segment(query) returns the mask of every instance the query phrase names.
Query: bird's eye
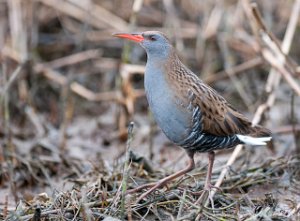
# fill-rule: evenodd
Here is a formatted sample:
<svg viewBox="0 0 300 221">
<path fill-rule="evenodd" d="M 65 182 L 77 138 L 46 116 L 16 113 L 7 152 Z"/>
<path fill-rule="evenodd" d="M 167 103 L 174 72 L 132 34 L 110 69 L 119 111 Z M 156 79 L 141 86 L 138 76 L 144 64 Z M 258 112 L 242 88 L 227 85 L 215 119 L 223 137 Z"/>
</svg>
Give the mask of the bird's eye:
<svg viewBox="0 0 300 221">
<path fill-rule="evenodd" d="M 149 38 L 149 40 L 154 41 L 156 40 L 156 37 L 154 35 L 150 35 Z"/>
</svg>

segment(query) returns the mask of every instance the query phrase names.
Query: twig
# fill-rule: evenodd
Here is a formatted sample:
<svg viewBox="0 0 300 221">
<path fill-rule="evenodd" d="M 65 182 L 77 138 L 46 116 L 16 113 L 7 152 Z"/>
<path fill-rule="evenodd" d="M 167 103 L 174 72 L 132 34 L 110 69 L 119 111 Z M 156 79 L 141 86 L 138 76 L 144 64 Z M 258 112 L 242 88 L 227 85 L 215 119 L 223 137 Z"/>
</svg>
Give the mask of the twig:
<svg viewBox="0 0 300 221">
<path fill-rule="evenodd" d="M 177 215 L 177 220 L 182 216 L 182 212 L 186 199 L 186 192 L 187 192 L 185 188 L 182 196 L 182 197 L 177 196 L 179 197 L 177 198 L 180 198 L 180 203 Z"/>
<path fill-rule="evenodd" d="M 100 56 L 102 52 L 101 50 L 96 49 L 92 49 L 90 50 L 82 51 L 65 57 L 54 60 L 49 62 L 43 63 L 46 67 L 53 69 L 55 69 L 70 65 L 77 64 L 75 63 L 80 63 L 84 61 L 96 58 Z"/>
<path fill-rule="evenodd" d="M 9 89 L 13 83 L 17 78 L 19 74 L 20 74 L 24 64 L 19 64 L 18 66 L 11 75 L 11 77 L 9 78 L 1 92 L 0 101 L 1 102 L 2 98 L 3 100 L 4 95 Z"/>
<path fill-rule="evenodd" d="M 80 20 L 102 30 L 103 26 L 103 22 L 107 26 L 113 27 L 119 31 L 123 31 L 127 30 L 128 25 L 129 24 L 122 19 L 99 5 L 94 3 L 90 1 L 86 2 L 87 1 L 66 0 L 60 1 L 62 0 L 39 0 L 40 2 L 66 14 Z"/>
<path fill-rule="evenodd" d="M 176 13 L 176 9 L 175 9 L 173 0 L 163 0 L 163 3 L 167 13 L 167 19 L 166 17 L 167 22 L 164 24 L 167 25 L 171 24 L 170 25 L 172 29 L 171 33 L 175 36 L 175 40 L 176 44 L 175 45 L 177 50 L 179 51 L 183 51 L 184 46 L 182 38 L 180 35 L 181 32 L 176 31 L 181 29 L 180 24 L 178 17 Z"/>
<path fill-rule="evenodd" d="M 28 105 L 25 108 L 25 112 L 28 118 L 34 126 L 37 133 L 36 137 L 39 138 L 43 137 L 45 134 L 46 133 L 44 128 L 39 117 L 32 107 Z"/>
<path fill-rule="evenodd" d="M 1 157 L 4 161 L 7 166 L 8 172 L 8 177 L 10 190 L 14 198 L 15 202 L 17 202 L 18 201 L 17 188 L 14 178 L 15 177 L 15 173 L 13 163 L 15 159 L 16 158 L 10 156 L 15 153 L 15 149 L 13 144 L 12 141 L 12 137 L 10 128 L 11 126 L 11 116 L 9 104 L 10 97 L 10 93 L 4 93 L 3 100 L 3 114 L 4 124 L 3 126 L 5 135 L 4 140 L 5 145 L 3 149 L 3 156 Z M 6 83 L 8 76 L 7 70 L 7 66 L 6 62 L 2 62 L 3 79 L 4 83 Z M 2 106 L 2 99 L 0 105 Z"/>
<path fill-rule="evenodd" d="M 130 29 L 132 29 L 136 27 L 138 13 L 139 13 L 143 4 L 143 0 L 135 0 L 132 7 L 132 13 L 130 19 L 130 27 L 131 25 Z"/>
<path fill-rule="evenodd" d="M 135 101 L 138 96 L 138 95 L 131 82 L 131 75 L 134 73 L 144 74 L 145 67 L 142 67 L 137 65 L 123 64 L 120 68 L 120 74 L 122 78 L 122 95 L 124 98 L 120 100 L 122 100 L 129 114 L 129 116 L 132 116 L 134 112 L 134 105 Z"/>
<path fill-rule="evenodd" d="M 62 208 L 50 210 L 42 212 L 40 213 L 41 217 L 47 217 L 47 215 L 56 214 L 61 213 L 63 209 L 64 214 L 65 213 L 69 211 L 73 213 L 75 208 L 71 206 L 68 208 L 60 209 Z M 102 202 L 96 201 L 94 202 L 85 203 L 84 206 L 89 208 L 92 207 L 101 205 Z M 34 214 L 28 214 L 30 215 L 26 215 L 19 217 L 18 216 L 18 220 L 29 220 L 33 218 Z M 102 214 L 98 212 L 98 215 L 102 215 L 103 217 L 107 217 L 107 215 L 103 214 Z"/>
<path fill-rule="evenodd" d="M 8 1 L 9 17 L 10 27 L 12 42 L 12 46 L 14 50 L 18 53 L 21 59 L 21 63 L 22 63 L 27 60 L 28 60 L 28 49 L 27 42 L 28 38 L 27 29 L 27 24 L 25 19 L 25 14 L 27 9 L 26 4 L 20 0 L 10 0 L 12 1 Z"/>
<path fill-rule="evenodd" d="M 102 92 L 96 93 L 88 89 L 82 85 L 76 82 L 74 82 L 70 84 L 70 86 L 71 90 L 78 95 L 90 101 L 119 101 L 119 99 L 118 92 L 114 91 Z"/>
<path fill-rule="evenodd" d="M 70 89 L 76 94 L 88 100 L 93 101 L 120 101 L 119 96 L 118 98 L 118 93 L 114 91 L 96 93 L 88 89 L 82 85 L 76 82 L 72 82 L 71 84 L 70 82 Z M 44 76 L 53 81 L 61 85 L 62 86 L 66 84 L 67 84 L 67 78 L 65 77 L 57 71 L 53 70 L 54 69 L 49 68 L 42 64 L 38 64 L 34 66 L 34 70 L 38 73 L 42 72 Z"/>
<path fill-rule="evenodd" d="M 70 87 L 71 91 L 80 96 L 88 100 L 93 101 L 112 101 L 121 103 L 126 105 L 128 110 L 130 110 L 130 113 L 133 113 L 133 108 L 135 99 L 139 97 L 144 96 L 145 94 L 144 90 L 134 89 L 130 82 L 130 76 L 135 73 L 144 74 L 145 67 L 140 65 L 123 64 L 121 67 L 121 75 L 124 79 L 127 84 L 123 85 L 123 89 L 126 89 L 130 96 L 126 96 L 126 99 L 122 97 L 122 94 L 118 91 L 112 91 L 95 93 L 82 85 L 76 82 L 70 83 Z M 47 66 L 50 62 L 48 63 L 41 63 L 34 65 L 33 70 L 37 73 L 41 73 L 47 78 L 61 85 L 62 86 L 68 83 L 68 79 L 59 72 Z M 10 57 L 20 63 L 20 58 L 16 52 L 12 49 L 6 46 L 2 52 L 6 56 Z M 62 63 L 56 64 L 54 66 L 58 65 L 62 65 Z"/>
<path fill-rule="evenodd" d="M 293 10 L 291 14 L 290 20 L 287 27 L 284 39 L 285 39 L 282 44 L 281 48 L 283 53 L 288 54 L 288 53 L 290 49 L 291 45 L 294 35 L 297 25 L 299 15 L 300 7 L 300 1 L 298 0 L 296 0 L 296 1 L 293 8 L 292 6 L 292 10 Z M 281 75 L 278 73 L 273 69 L 271 69 L 267 83 L 266 87 L 266 91 L 269 92 L 270 92 L 274 89 L 270 86 L 274 83 L 272 82 L 275 81 L 279 83 L 281 79 Z"/>
<path fill-rule="evenodd" d="M 130 122 L 129 126 L 128 127 L 128 137 L 126 147 L 126 159 L 125 159 L 123 175 L 122 183 L 121 204 L 121 217 L 125 217 L 125 200 L 127 188 L 127 185 L 129 176 L 129 172 L 130 166 L 129 168 L 130 161 L 129 163 L 130 157 L 131 146 L 133 135 L 134 122 Z"/>
<path fill-rule="evenodd" d="M 295 94 L 293 93 L 291 97 L 291 105 L 290 103 L 291 108 L 290 112 L 291 118 L 290 120 L 292 125 L 293 131 L 294 141 L 296 149 L 296 158 L 297 156 L 300 160 L 300 132 L 296 130 L 296 127 L 298 122 L 297 115 L 295 113 Z"/>
<path fill-rule="evenodd" d="M 235 75 L 232 74 L 230 70 L 231 70 L 232 64 L 232 57 L 227 44 L 226 43 L 226 38 L 225 40 L 223 39 L 227 37 L 224 35 L 222 35 L 222 36 L 218 38 L 218 44 L 222 53 L 224 62 L 225 70 L 226 73 L 228 74 L 229 78 L 233 84 L 241 98 L 245 105 L 251 110 L 251 104 L 252 102 L 245 90 L 243 86 L 238 80 Z"/>
<path fill-rule="evenodd" d="M 284 66 L 284 61 L 278 59 L 278 57 L 274 57 L 274 55 L 271 51 L 265 50 L 263 48 L 262 53 L 263 55 L 266 60 L 270 63 L 274 70 L 275 68 L 283 77 L 286 81 L 296 93 L 300 96 L 300 87 L 296 80 L 292 77 L 292 75 Z M 270 39 L 269 36 L 264 36 L 265 38 L 265 42 L 269 42 Z M 282 58 L 284 58 L 283 56 Z"/>
<path fill-rule="evenodd" d="M 295 2 L 295 9 L 293 12 L 294 15 L 291 17 L 285 37 L 287 43 L 285 43 L 281 46 L 287 51 L 283 51 L 279 45 L 276 39 L 272 33 L 268 32 L 262 20 L 256 4 L 249 5 L 248 1 L 244 0 L 245 8 L 248 6 L 251 10 L 252 14 L 249 15 L 251 20 L 254 20 L 254 22 L 259 28 L 253 27 L 254 31 L 260 33 L 258 34 L 265 46 L 262 46 L 261 52 L 263 56 L 271 65 L 275 69 L 280 73 L 295 92 L 300 96 L 300 87 L 292 76 L 292 75 L 296 75 L 296 69 L 291 63 L 286 55 L 291 44 L 292 39 L 292 35 L 295 31 L 295 27 L 297 23 L 296 21 L 299 15 L 300 5 L 299 1 Z M 269 77 L 275 78 L 275 81 L 279 81 L 281 79 L 276 79 L 273 74 Z"/>
<path fill-rule="evenodd" d="M 263 65 L 263 61 L 261 57 L 258 57 L 251 59 L 243 63 L 227 69 L 209 76 L 202 80 L 208 84 L 222 80 L 223 80 L 229 77 L 229 72 L 231 76 L 244 73 L 247 70 L 261 65 L 262 63 Z"/>
<path fill-rule="evenodd" d="M 290 218 L 300 211 L 300 203 L 298 203 L 296 207 L 289 213 L 288 217 Z"/>
<path fill-rule="evenodd" d="M 66 151 L 67 133 L 67 129 L 73 115 L 74 109 L 74 104 L 73 100 L 72 95 L 70 92 L 70 87 L 68 83 L 64 85 L 63 84 L 61 91 L 61 97 L 62 103 L 61 101 L 62 109 L 62 122 L 60 126 L 59 142 L 60 152 L 63 156 L 64 155 Z"/>
<path fill-rule="evenodd" d="M 296 124 L 298 125 L 287 125 L 276 128 L 274 131 L 276 134 L 285 134 L 297 132 L 300 132 L 300 124 Z"/>
<path fill-rule="evenodd" d="M 222 21 L 222 17 L 224 12 L 224 8 L 221 2 L 220 1 L 221 5 L 217 3 L 212 10 L 208 19 L 207 23 L 204 28 L 203 31 L 202 36 L 204 39 L 208 39 L 211 38 L 216 35 L 219 27 Z"/>
<path fill-rule="evenodd" d="M 128 63 L 130 54 L 133 45 L 128 42 L 124 44 L 122 55 L 122 64 L 120 68 L 120 76 L 117 76 L 115 80 L 117 87 L 118 91 L 120 91 L 120 100 L 121 100 L 119 108 L 117 115 L 118 119 L 118 123 L 119 137 L 121 138 L 126 135 L 126 124 L 132 119 L 134 111 L 134 104 L 136 99 L 135 92 L 131 82 L 130 75 L 133 73 L 128 70 L 124 64 Z M 135 0 L 133 6 L 132 4 L 132 9 L 130 17 L 129 31 L 131 32 L 136 29 L 137 23 L 137 17 L 141 9 L 143 4 L 143 0 Z"/>
</svg>

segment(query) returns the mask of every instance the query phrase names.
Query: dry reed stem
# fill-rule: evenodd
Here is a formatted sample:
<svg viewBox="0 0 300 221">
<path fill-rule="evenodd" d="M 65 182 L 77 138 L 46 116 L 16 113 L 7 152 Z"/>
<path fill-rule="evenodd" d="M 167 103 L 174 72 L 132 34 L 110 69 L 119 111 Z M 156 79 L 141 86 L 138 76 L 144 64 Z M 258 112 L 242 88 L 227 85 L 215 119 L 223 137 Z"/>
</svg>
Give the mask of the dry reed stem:
<svg viewBox="0 0 300 221">
<path fill-rule="evenodd" d="M 128 122 L 132 120 L 133 115 L 134 111 L 134 106 L 136 98 L 135 91 L 132 85 L 131 78 L 131 73 L 127 71 L 126 66 L 124 68 L 123 64 L 120 68 L 120 77 L 117 77 L 115 80 L 117 86 L 117 90 L 120 91 L 120 104 L 118 112 L 118 124 L 119 136 L 121 139 L 126 136 L 126 126 Z M 143 4 L 143 0 L 135 0 L 133 4 L 131 9 L 130 20 L 128 27 L 126 31 L 128 32 L 132 32 L 136 29 L 137 23 L 137 18 Z M 131 45 L 128 41 L 124 45 L 122 55 L 122 64 L 128 63 L 131 50 Z"/>
<path fill-rule="evenodd" d="M 8 1 L 10 22 L 10 26 L 12 43 L 12 47 L 19 55 L 21 59 L 21 63 L 22 63 L 27 60 L 28 60 L 28 51 L 27 42 L 28 36 L 26 28 L 27 28 L 27 24 L 25 19 L 25 14 L 27 9 L 26 5 L 22 3 L 22 0 L 12 0 Z"/>
<path fill-rule="evenodd" d="M 67 129 L 71 121 L 73 115 L 74 109 L 74 105 L 71 93 L 70 92 L 70 88 L 69 81 L 67 84 L 63 85 L 61 91 L 61 95 L 62 115 L 62 121 L 60 125 L 59 140 L 59 146 L 61 155 L 63 155 L 66 153 L 67 133 Z"/>
<path fill-rule="evenodd" d="M 244 62 L 244 63 L 231 67 L 226 70 L 224 70 L 215 74 L 211 74 L 202 81 L 206 82 L 208 84 L 222 80 L 224 80 L 228 78 L 230 73 L 231 76 L 235 75 L 242 74 L 247 70 L 257 67 L 263 64 L 263 61 L 261 57 L 258 57 L 254 58 Z"/>
<path fill-rule="evenodd" d="M 126 211 L 125 212 L 127 206 L 125 205 L 126 201 L 125 203 L 126 192 L 128 188 L 128 184 L 130 165 L 130 154 L 133 136 L 134 122 L 130 122 L 128 128 L 128 134 L 126 146 L 126 155 L 124 165 L 123 176 L 121 184 L 122 185 L 121 192 L 121 217 L 125 217 Z"/>
<path fill-rule="evenodd" d="M 283 53 L 288 54 L 288 53 L 290 49 L 291 45 L 297 25 L 299 14 L 300 1 L 298 0 L 296 0 L 296 1 L 293 8 L 291 9 L 293 10 L 291 14 L 290 20 L 287 27 L 285 37 L 286 41 L 283 41 L 281 48 Z M 274 84 L 279 84 L 281 77 L 281 75 L 274 70 L 276 69 L 271 69 L 268 80 L 266 86 L 266 91 L 270 93 L 271 92 L 273 91 L 272 85 L 274 85 L 273 81 L 277 82 Z"/>
<path fill-rule="evenodd" d="M 168 28 L 172 34 L 175 38 L 175 46 L 178 51 L 183 51 L 184 47 L 183 40 L 180 34 L 182 32 L 178 32 L 177 30 L 181 30 L 180 20 L 177 18 L 179 17 L 176 12 L 176 8 L 175 8 L 173 0 L 163 0 L 163 3 L 167 13 L 166 14 L 166 21 L 164 25 L 168 31 Z"/>
<path fill-rule="evenodd" d="M 294 10 L 289 21 L 288 29 L 286 32 L 285 37 L 284 35 L 283 45 L 291 45 L 292 37 L 294 35 L 294 31 L 297 25 L 295 17 L 298 18 L 299 14 L 299 8 L 300 0 L 297 0 L 294 5 L 298 10 Z M 221 173 L 216 183 L 215 184 L 216 187 L 220 187 L 226 175 L 228 174 L 230 166 L 233 164 L 241 152 L 243 148 L 243 145 L 238 145 L 234 150 Z M 274 104 L 275 96 L 275 94 L 271 93 L 268 98 L 267 102 L 263 104 L 260 105 L 257 110 L 252 121 L 253 124 L 257 124 L 260 120 L 263 113 Z M 248 1 L 249 0 L 243 0 L 244 9 L 247 10 L 251 7 Z M 287 54 L 289 50 L 287 50 L 291 47 L 286 47 L 285 49 L 285 53 Z M 214 188 L 211 193 L 213 197 L 216 191 Z M 273 85 L 277 88 L 278 85 Z M 290 25 L 291 22 L 294 25 Z M 270 75 L 271 74 L 271 70 L 269 74 Z"/>
<path fill-rule="evenodd" d="M 32 107 L 28 105 L 25 109 L 25 112 L 29 120 L 30 120 L 34 127 L 37 133 L 36 136 L 38 138 L 42 138 L 46 133 L 46 132 L 39 117 Z"/>
<path fill-rule="evenodd" d="M 143 4 L 143 0 L 134 0 L 133 6 L 132 7 L 132 11 L 130 19 L 130 27 L 129 29 L 131 30 L 135 28 L 136 28 L 137 23 L 137 19 L 138 13 L 139 13 L 141 9 Z"/>
<path fill-rule="evenodd" d="M 119 17 L 100 6 L 95 4 L 91 1 L 85 2 L 87 1 L 69 0 L 39 0 L 40 2 L 53 8 L 56 10 L 75 18 L 83 22 L 91 25 L 96 28 L 102 29 L 104 24 L 109 27 L 112 27 L 119 31 L 126 31 L 129 24 Z"/>
<path fill-rule="evenodd" d="M 229 49 L 228 45 L 226 41 L 226 36 L 222 34 L 220 38 L 218 38 L 218 43 L 220 47 L 221 52 L 223 56 L 225 69 L 225 72 L 228 74 L 229 78 L 237 91 L 241 99 L 247 107 L 251 110 L 252 99 L 251 101 L 251 99 L 245 90 L 243 85 L 241 83 L 236 77 L 230 70 L 232 69 L 233 63 L 232 59 L 232 55 Z"/>
<path fill-rule="evenodd" d="M 99 57 L 102 53 L 102 50 L 96 49 L 92 49 L 84 51 L 83 51 L 67 56 L 48 62 L 44 62 L 43 65 L 51 69 L 55 69 L 60 68 L 67 66 L 68 66 L 83 62 L 87 60 L 95 59 Z"/>
<path fill-rule="evenodd" d="M 21 64 L 19 65 L 18 65 L 16 69 L 13 72 L 10 77 L 5 84 L 2 90 L 1 89 L 0 103 L 3 98 L 5 94 L 9 89 L 11 86 L 16 80 L 20 74 L 23 67 L 23 65 Z"/>
<path fill-rule="evenodd" d="M 262 46 L 261 52 L 265 59 L 271 64 L 273 71 L 276 69 L 285 79 L 292 89 L 294 89 L 297 94 L 300 95 L 300 87 L 296 81 L 291 75 L 295 75 L 296 68 L 291 64 L 290 60 L 286 55 L 290 47 L 291 43 L 286 43 L 282 45 L 282 47 L 279 46 L 277 40 L 272 33 L 268 32 L 261 18 L 261 16 L 257 8 L 256 4 L 251 4 L 252 12 L 253 17 L 250 17 L 256 22 L 257 26 L 255 30 L 259 33 L 258 34 L 265 46 Z M 291 42 L 296 25 L 299 12 L 299 3 L 295 1 L 295 6 L 286 32 L 287 42 Z M 274 73 L 270 73 L 270 78 L 274 78 L 275 81 L 279 82 L 280 79 L 273 77 Z M 271 86 L 267 85 L 268 91 Z M 282 48 L 286 50 L 284 52 Z"/>
<path fill-rule="evenodd" d="M 218 29 L 221 23 L 222 16 L 224 12 L 223 6 L 219 4 L 215 4 L 217 5 L 213 8 L 206 25 L 202 31 L 202 35 L 204 39 L 207 39 L 212 38 L 212 37 L 217 35 Z"/>
<path fill-rule="evenodd" d="M 16 52 L 21 61 L 21 67 L 28 59 L 28 52 L 27 41 L 28 37 L 27 32 L 26 13 L 30 4 L 27 6 L 20 0 L 12 0 L 7 2 L 10 30 L 11 46 Z M 1 101 L 3 95 L 4 105 L 4 120 L 5 138 L 4 159 L 8 166 L 8 176 L 11 194 L 14 196 L 15 203 L 19 200 L 17 193 L 17 186 L 14 178 L 15 176 L 14 166 L 13 165 L 17 162 L 15 156 L 16 151 L 12 141 L 11 124 L 11 115 L 9 107 L 10 95 L 8 88 L 9 88 L 11 83 L 15 80 L 21 71 L 17 68 L 10 79 L 12 81 L 7 81 L 8 78 L 7 73 L 7 66 L 6 62 L 3 62 L 3 72 L 5 76 L 5 84 L 4 84 L 7 89 L 1 96 Z M 20 80 L 22 81 L 18 81 L 19 88 L 25 88 L 24 92 L 23 90 L 18 90 L 20 97 L 25 98 L 27 94 L 26 87 L 21 87 L 27 84 L 24 80 Z M 22 99 L 19 100 L 23 101 Z"/>
<path fill-rule="evenodd" d="M 126 107 L 127 110 L 130 116 L 132 116 L 134 112 L 134 104 L 137 97 L 142 96 L 146 93 L 140 93 L 140 90 L 139 93 L 135 93 L 138 91 L 133 88 L 131 81 L 131 76 L 136 73 L 139 74 L 144 74 L 145 67 L 137 65 L 126 64 L 122 64 L 120 68 L 120 75 L 122 78 L 122 94 L 123 98 L 121 99 Z"/>
<path fill-rule="evenodd" d="M 63 60 L 58 59 L 51 62 L 35 64 L 32 69 L 37 73 L 41 73 L 47 78 L 57 83 L 62 86 L 67 84 L 68 81 L 67 78 L 57 71 L 56 71 L 49 67 L 53 66 L 55 67 L 67 65 L 71 63 L 83 61 L 86 59 L 82 58 L 78 59 L 83 55 L 79 53 L 75 55 L 75 60 L 72 55 L 64 58 Z M 124 102 L 122 98 L 120 98 L 120 93 L 116 91 L 102 92 L 96 93 L 90 90 L 77 82 L 71 82 L 70 85 L 71 90 L 76 94 L 88 100 L 97 102 L 102 101 L 113 101 L 122 103 Z M 16 52 L 12 49 L 6 46 L 2 52 L 2 55 L 9 57 L 14 60 L 21 62 L 20 58 Z M 140 73 L 145 69 L 140 66 L 130 66 L 129 64 L 129 69 L 130 73 Z M 134 93 L 134 98 L 144 96 L 144 92 L 139 91 L 141 90 L 136 90 L 136 93 Z M 92 50 L 90 51 L 86 51 L 86 53 L 90 54 L 89 58 L 97 56 L 96 50 Z M 127 70 L 127 67 L 124 68 Z"/>
</svg>

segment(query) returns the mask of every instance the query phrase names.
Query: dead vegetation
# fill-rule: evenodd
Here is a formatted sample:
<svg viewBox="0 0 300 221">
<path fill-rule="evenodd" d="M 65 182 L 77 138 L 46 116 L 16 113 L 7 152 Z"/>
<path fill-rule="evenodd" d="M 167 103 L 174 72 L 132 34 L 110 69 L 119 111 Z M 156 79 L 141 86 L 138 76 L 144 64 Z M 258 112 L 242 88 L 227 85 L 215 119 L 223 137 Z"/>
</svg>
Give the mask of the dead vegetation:
<svg viewBox="0 0 300 221">
<path fill-rule="evenodd" d="M 58 0 L 11 0 L 0 2 L 0 43 L 1 47 L 0 90 L 0 219 L 7 220 L 300 220 L 300 176 L 299 172 L 300 132 L 299 118 L 300 72 L 299 22 L 300 0 L 290 1 L 279 0 L 251 2 L 247 0 L 237 1 L 225 1 L 125 0 L 100 1 Z M 197 156 L 197 169 L 153 194 L 148 200 L 135 204 L 138 194 L 131 194 L 129 190 L 139 185 L 155 181 L 183 166 L 186 160 L 181 150 L 170 143 L 156 126 L 148 112 L 143 87 L 143 77 L 145 54 L 141 48 L 112 38 L 113 32 L 161 30 L 170 36 L 184 62 L 205 81 L 222 93 L 234 106 L 253 117 L 253 124 L 264 124 L 272 130 L 274 137 L 272 146 L 260 148 L 244 148 L 240 146 L 231 151 L 218 152 L 212 180 L 222 191 L 214 192 L 214 209 L 210 204 L 200 205 L 195 204 L 204 185 L 207 161 L 204 155 Z"/>
</svg>

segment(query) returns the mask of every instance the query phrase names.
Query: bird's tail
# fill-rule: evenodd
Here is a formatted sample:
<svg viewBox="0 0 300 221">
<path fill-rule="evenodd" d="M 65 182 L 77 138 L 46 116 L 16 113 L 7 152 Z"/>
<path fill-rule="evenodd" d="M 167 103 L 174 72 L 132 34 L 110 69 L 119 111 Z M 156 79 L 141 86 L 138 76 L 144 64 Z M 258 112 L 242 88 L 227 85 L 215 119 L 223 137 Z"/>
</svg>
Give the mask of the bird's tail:
<svg viewBox="0 0 300 221">
<path fill-rule="evenodd" d="M 271 140 L 273 138 L 271 137 L 254 137 L 245 135 L 241 135 L 240 134 L 236 135 L 243 143 L 253 145 L 266 145 L 266 142 Z"/>
<path fill-rule="evenodd" d="M 257 125 L 251 128 L 252 130 L 248 135 L 255 137 L 270 137 L 271 135 L 271 131 L 268 129 L 259 125 Z"/>
</svg>

